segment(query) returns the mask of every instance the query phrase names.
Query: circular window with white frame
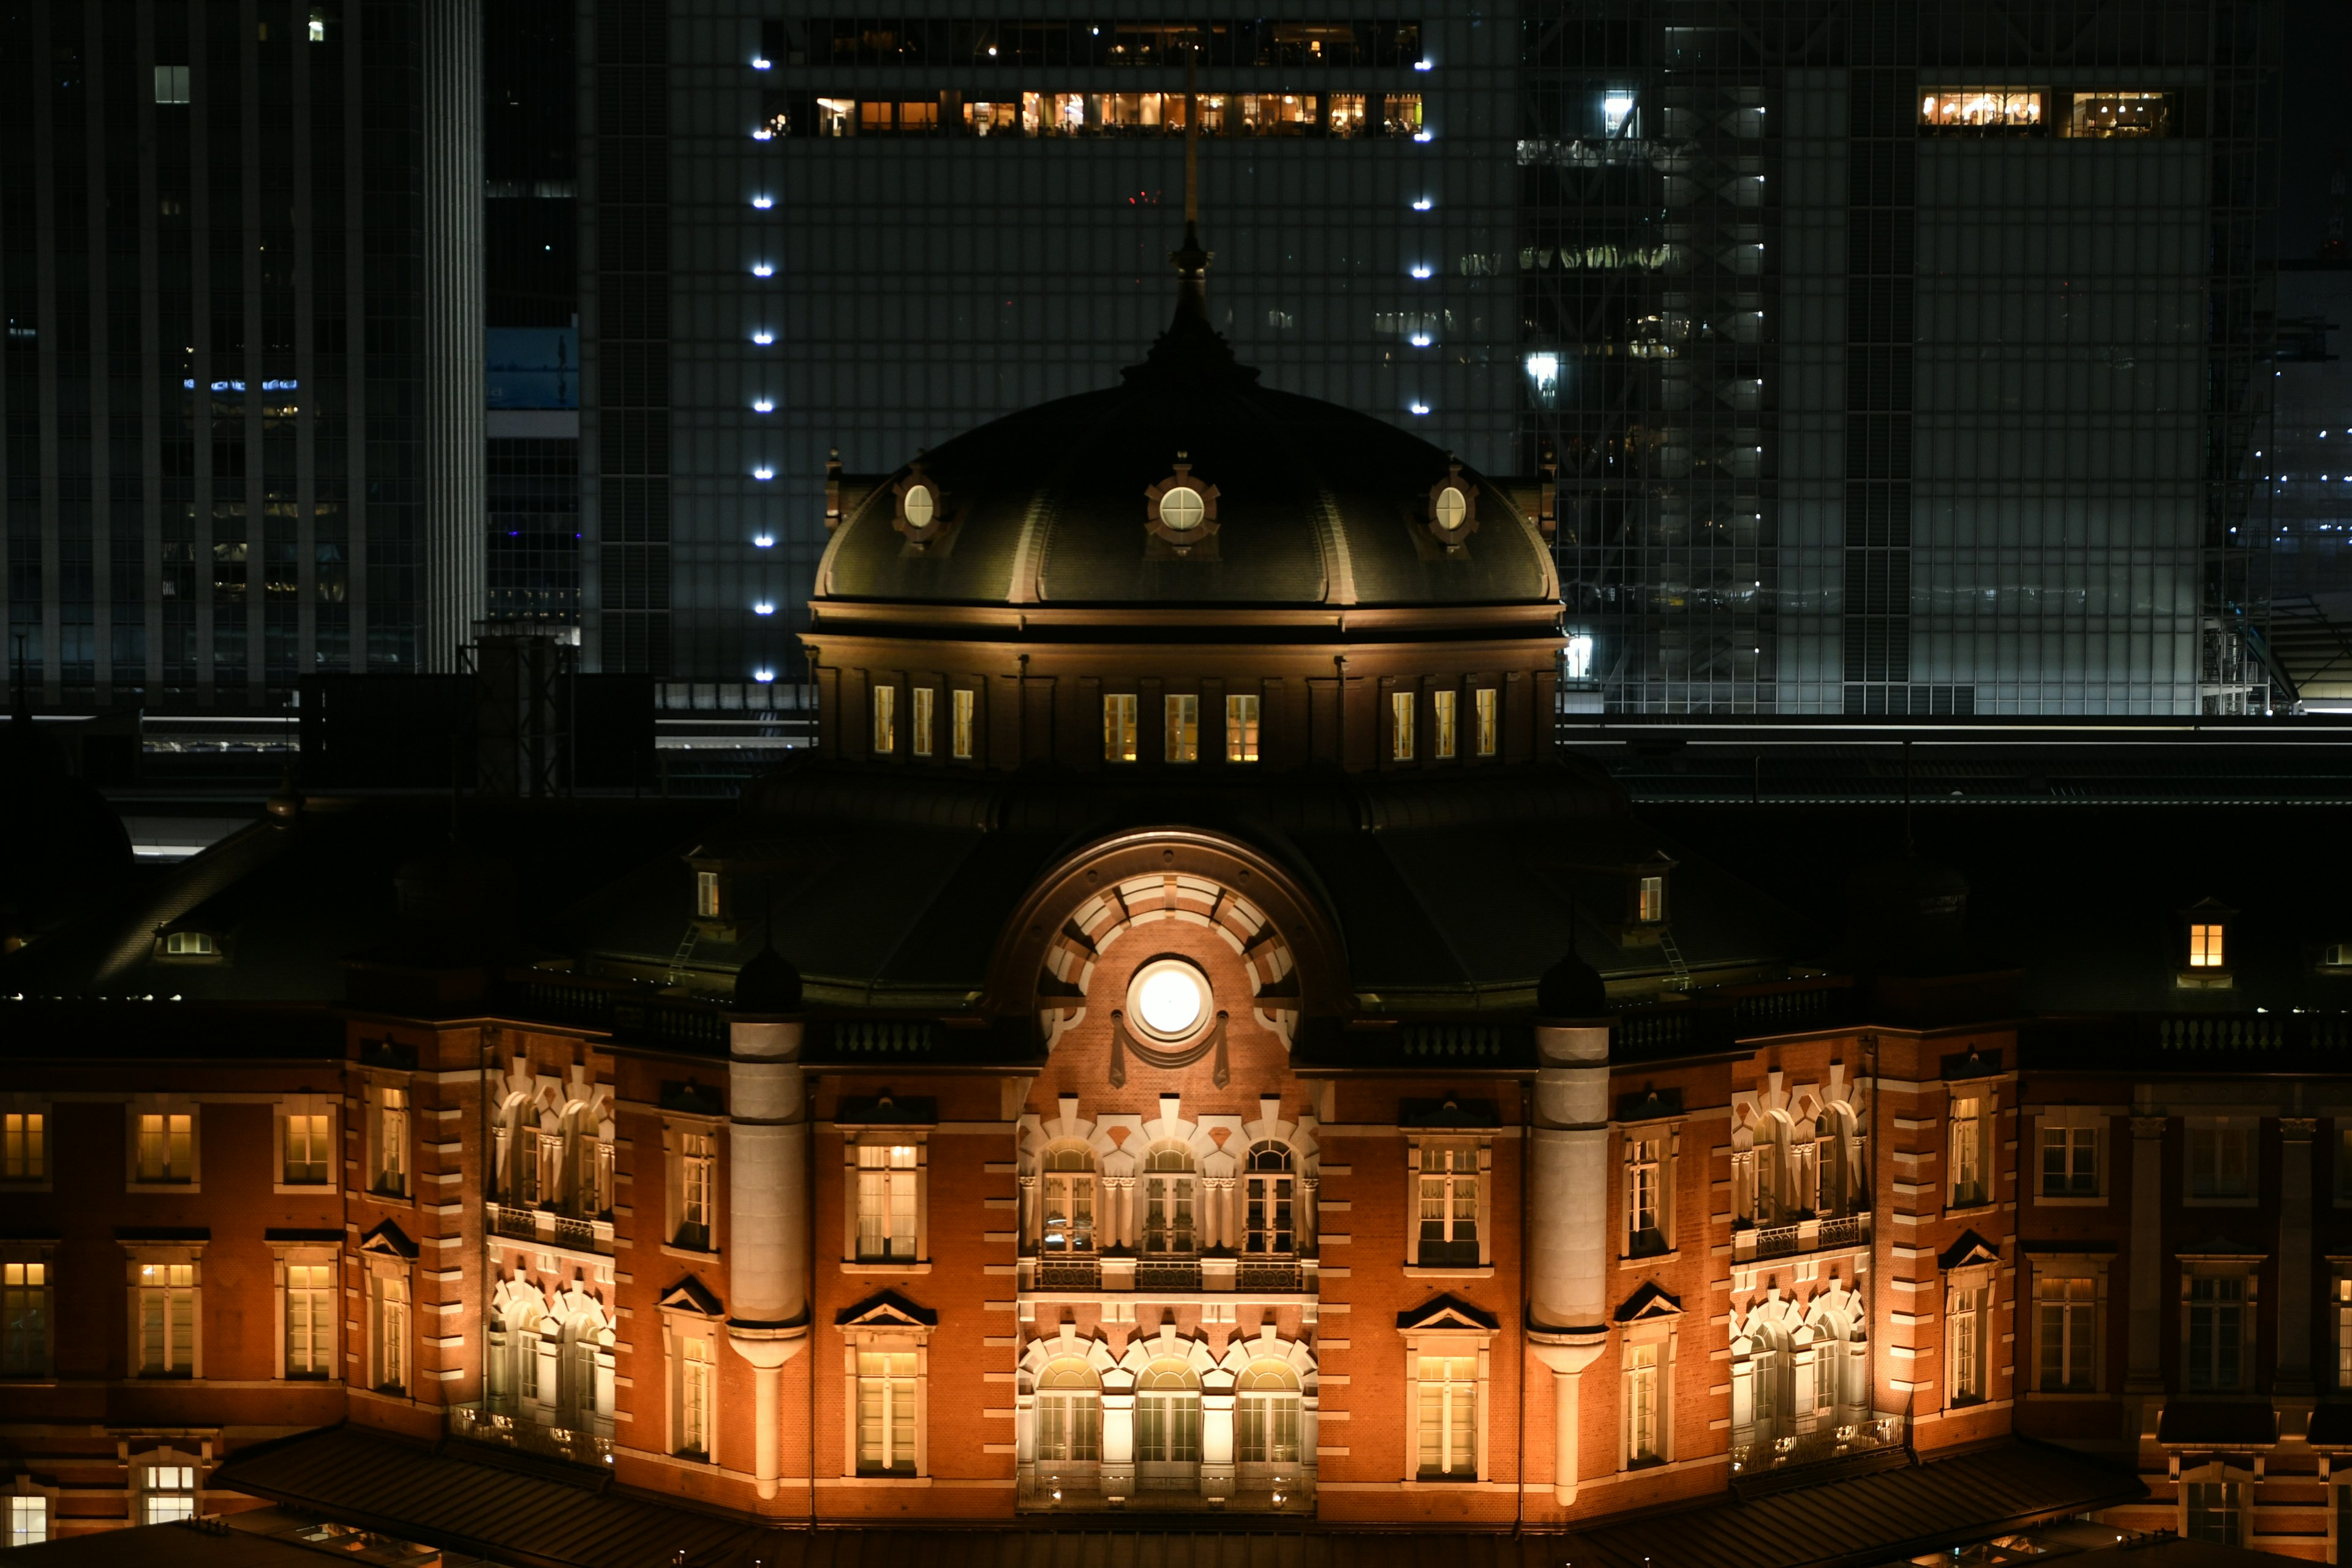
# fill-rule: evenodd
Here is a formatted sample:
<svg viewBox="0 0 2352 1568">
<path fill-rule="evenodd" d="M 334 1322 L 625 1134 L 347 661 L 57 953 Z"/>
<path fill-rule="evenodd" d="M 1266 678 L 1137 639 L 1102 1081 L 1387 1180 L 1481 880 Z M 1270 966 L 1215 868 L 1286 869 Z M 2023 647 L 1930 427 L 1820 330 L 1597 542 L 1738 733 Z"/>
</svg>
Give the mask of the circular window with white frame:
<svg viewBox="0 0 2352 1568">
<path fill-rule="evenodd" d="M 949 521 L 948 508 L 937 480 L 928 474 L 924 458 L 919 458 L 892 487 L 897 500 L 893 526 L 918 549 L 943 532 Z"/>
<path fill-rule="evenodd" d="M 1148 1039 L 1162 1045 L 1180 1046 L 1197 1040 L 1215 1019 L 1214 994 L 1207 974 L 1194 961 L 1174 954 L 1161 954 L 1148 961 L 1136 971 L 1128 988 L 1127 1016 L 1134 1029 Z"/>
<path fill-rule="evenodd" d="M 1219 488 L 1192 474 L 1188 454 L 1178 452 L 1171 475 L 1145 489 L 1147 532 L 1182 552 L 1212 537 L 1217 531 Z"/>
<path fill-rule="evenodd" d="M 1474 480 L 1464 478 L 1459 462 L 1448 456 L 1448 473 L 1433 486 L 1429 493 L 1427 524 L 1432 534 L 1449 550 L 1458 549 L 1476 528 L 1476 493 Z"/>
</svg>

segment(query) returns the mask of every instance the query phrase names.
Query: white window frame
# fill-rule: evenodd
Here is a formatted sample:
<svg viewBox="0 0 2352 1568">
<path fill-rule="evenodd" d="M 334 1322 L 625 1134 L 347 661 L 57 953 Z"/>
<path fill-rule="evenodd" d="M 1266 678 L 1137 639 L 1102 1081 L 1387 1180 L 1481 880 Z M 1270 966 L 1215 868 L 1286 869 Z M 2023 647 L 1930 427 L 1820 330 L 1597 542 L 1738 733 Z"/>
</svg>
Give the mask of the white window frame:
<svg viewBox="0 0 2352 1568">
<path fill-rule="evenodd" d="M 202 1191 L 203 1119 L 201 1107 L 194 1099 L 174 1093 L 134 1096 L 126 1106 L 125 1173 L 126 1191 L 140 1193 L 194 1193 Z M 184 1178 L 174 1173 L 160 1178 L 147 1178 L 142 1165 L 142 1117 L 163 1116 L 163 1135 L 168 1142 L 171 1135 L 170 1118 L 181 1115 L 189 1118 L 188 1171 Z"/>
<path fill-rule="evenodd" d="M 0 1151 L 5 1151 L 5 1159 L 0 1159 L 0 1192 L 51 1191 L 56 1151 L 55 1139 L 57 1125 L 53 1105 L 26 1094 L 0 1094 Z"/>
<path fill-rule="evenodd" d="M 2261 1201 L 2261 1166 L 2263 1148 L 2259 1115 L 2236 1114 L 2184 1117 L 2181 1201 L 2187 1207 L 2253 1207 Z M 2243 1193 L 2198 1193 L 2200 1139 L 2209 1137 L 2216 1140 L 2210 1146 L 2218 1156 L 2225 1139 L 2237 1144 L 2244 1171 Z"/>
<path fill-rule="evenodd" d="M 414 1270 L 380 1254 L 366 1257 L 364 1376 L 363 1387 L 387 1398 L 415 1398 L 421 1374 L 416 1363 L 419 1342 Z M 387 1342 L 395 1348 L 390 1356 L 384 1352 Z"/>
<path fill-rule="evenodd" d="M 844 1421 L 843 1477 L 870 1482 L 927 1479 L 929 1476 L 928 1433 L 929 1330 L 894 1324 L 886 1326 L 852 1326 L 845 1331 L 844 1363 Z M 861 1354 L 913 1354 L 914 1358 L 913 1467 L 909 1469 L 866 1470 L 861 1468 Z"/>
<path fill-rule="evenodd" d="M 1428 1128 L 1408 1132 L 1405 1191 L 1409 1278 L 1480 1277 L 1493 1268 L 1493 1134 Z M 1451 1234 L 1454 1217 L 1454 1181 L 1461 1176 L 1476 1182 L 1474 1219 L 1477 1254 L 1475 1264 L 1426 1262 L 1422 1258 L 1422 1184 L 1425 1177 L 1446 1181 L 1446 1230 Z M 1447 1145 L 1470 1155 L 1471 1163 L 1450 1180 L 1446 1173 L 1423 1170 L 1424 1152 L 1429 1144 Z"/>
<path fill-rule="evenodd" d="M 2000 1111 L 1998 1084 L 1984 1080 L 1954 1081 L 1947 1085 L 1944 1195 L 1947 1213 L 1979 1210 L 1999 1203 L 1998 1161 L 1993 1156 L 2001 1141 L 1998 1137 Z M 1972 1136 L 1967 1164 L 1977 1173 L 1973 1196 L 1961 1188 L 1963 1141 Z M 1963 1102 L 1974 1101 L 1973 1133 L 1959 1113 Z"/>
<path fill-rule="evenodd" d="M 1619 1339 L 1620 1384 L 1619 1465 L 1620 1470 L 1645 1469 L 1673 1463 L 1675 1456 L 1674 1426 L 1675 1355 L 1678 1338 L 1671 1317 L 1629 1324 Z M 1655 1356 L 1650 1377 L 1654 1446 L 1652 1454 L 1637 1455 L 1634 1448 L 1638 1381 L 1637 1351 Z"/>
<path fill-rule="evenodd" d="M 892 757 L 897 752 L 896 721 L 898 688 L 894 682 L 875 681 L 871 688 L 869 740 L 871 754 L 877 757 Z"/>
<path fill-rule="evenodd" d="M 693 874 L 695 880 L 695 914 L 698 919 L 717 920 L 722 916 L 722 905 L 720 874 L 715 870 L 696 869 Z"/>
<path fill-rule="evenodd" d="M 1459 750 L 1458 692 L 1451 688 L 1439 688 L 1432 691 L 1433 720 L 1431 754 L 1434 759 L 1450 761 L 1457 757 Z"/>
<path fill-rule="evenodd" d="M 1617 1227 L 1620 1260 L 1645 1262 L 1675 1257 L 1678 1247 L 1675 1221 L 1675 1177 L 1679 1150 L 1678 1125 L 1668 1121 L 1621 1125 L 1618 1195 L 1620 1215 Z M 1646 1145 L 1656 1145 L 1656 1157 L 1649 1165 L 1655 1226 L 1664 1245 L 1654 1250 L 1637 1253 L 1634 1204 L 1637 1173 L 1636 1152 Z"/>
<path fill-rule="evenodd" d="M 42 1543 L 56 1538 L 59 1488 L 37 1486 L 29 1474 L 20 1472 L 0 1489 L 0 1504 L 5 1504 L 5 1515 L 0 1518 L 0 1550 Z"/>
<path fill-rule="evenodd" d="M 1405 1398 L 1402 1404 L 1403 1480 L 1406 1485 L 1451 1488 L 1490 1480 L 1491 1447 L 1488 1430 L 1491 1413 L 1490 1332 L 1460 1329 L 1408 1331 L 1405 1335 Z M 1424 1357 L 1472 1362 L 1473 1374 L 1469 1382 L 1473 1401 L 1466 1439 L 1475 1447 L 1471 1472 L 1423 1476 L 1420 1464 L 1423 1392 L 1420 1365 Z"/>
<path fill-rule="evenodd" d="M 959 687 L 950 690 L 950 760 L 970 761 L 974 759 L 977 750 L 977 691 L 970 688 Z"/>
<path fill-rule="evenodd" d="M 2095 1104 L 2040 1107 L 2032 1115 L 2033 1135 L 2027 1164 L 2030 1172 L 2032 1202 L 2038 1206 L 2105 1206 L 2109 1200 L 2108 1158 L 2113 1139 L 2107 1109 Z M 2083 1133 L 2090 1133 L 2093 1189 L 2090 1193 L 2063 1192 L 2053 1194 L 2045 1190 L 2045 1143 L 2054 1135 L 2066 1138 L 2070 1175 Z"/>
<path fill-rule="evenodd" d="M 141 1525 L 167 1522 L 177 1519 L 200 1517 L 203 1511 L 204 1486 L 205 1467 L 200 1456 L 192 1455 L 166 1447 L 133 1457 L 136 1503 L 132 1523 Z M 160 1501 L 175 1501 L 185 1499 L 186 1510 L 169 1509 L 159 1514 L 156 1504 Z M 161 1471 L 166 1479 L 161 1489 L 155 1484 Z"/>
<path fill-rule="evenodd" d="M 1948 1281 L 1945 1309 L 1946 1409 L 1976 1408 L 1997 1398 L 1990 1385 L 1998 1358 L 1991 1352 L 1994 1310 L 1992 1272 L 1988 1267 L 1954 1270 Z"/>
<path fill-rule="evenodd" d="M 1390 692 L 1389 736 L 1388 759 L 1392 763 L 1409 763 L 1416 760 L 1416 724 L 1419 692 L 1409 689 L 1401 689 Z"/>
<path fill-rule="evenodd" d="M 1138 718 L 1139 697 L 1134 692 L 1107 692 L 1102 695 L 1103 713 L 1103 761 L 1112 765 L 1129 765 L 1138 762 L 1139 754 Z"/>
<path fill-rule="evenodd" d="M 1263 756 L 1262 699 L 1257 693 L 1231 693 L 1225 698 L 1225 760 L 1231 763 L 1255 764 Z"/>
<path fill-rule="evenodd" d="M 54 1247 L 45 1243 L 0 1244 L 0 1332 L 6 1332 L 5 1324 L 16 1320 L 8 1310 L 12 1298 L 38 1292 L 40 1304 L 41 1341 L 23 1365 L 13 1367 L 0 1356 L 0 1379 L 10 1382 L 44 1381 L 54 1377 L 56 1370 L 57 1284 Z"/>
<path fill-rule="evenodd" d="M 339 1095 L 300 1094 L 281 1098 L 274 1110 L 273 1192 L 281 1194 L 320 1194 L 335 1193 L 341 1175 Z M 323 1175 L 317 1181 L 289 1181 L 289 1160 L 294 1142 L 292 1119 L 324 1116 Z"/>
<path fill-rule="evenodd" d="M 720 1125 L 717 1121 L 672 1117 L 664 1121 L 666 1215 L 660 1244 L 664 1251 L 685 1257 L 716 1256 L 722 1250 L 719 1232 L 723 1215 Z M 689 1137 L 708 1140 L 705 1237 L 701 1246 L 695 1246 L 681 1234 L 688 1221 L 689 1159 L 693 1157 L 686 1142 Z"/>
<path fill-rule="evenodd" d="M 1472 687 L 1473 708 L 1474 755 L 1482 758 L 1492 758 L 1499 753 L 1500 700 L 1498 689 L 1491 684 Z"/>
<path fill-rule="evenodd" d="M 205 1242 L 152 1243 L 124 1242 L 128 1306 L 129 1365 L 131 1378 L 164 1381 L 202 1381 L 205 1377 L 205 1286 L 203 1258 Z M 144 1354 L 143 1336 L 149 1291 L 184 1289 L 150 1271 L 185 1266 L 191 1270 L 187 1301 L 190 1332 L 190 1365 L 184 1375 L 168 1358 L 162 1370 L 150 1371 Z M 173 1303 L 167 1295 L 163 1328 L 168 1354 Z"/>
<path fill-rule="evenodd" d="M 720 1450 L 720 1339 L 718 1321 L 705 1315 L 666 1306 L 661 1310 L 667 1376 L 665 1451 L 681 1462 L 719 1468 L 722 1461 Z M 696 1363 L 691 1352 L 698 1350 L 704 1358 L 706 1387 L 701 1448 L 691 1447 L 688 1422 L 689 1383 Z"/>
<path fill-rule="evenodd" d="M 2179 1329 L 2179 1386 L 2186 1394 L 2251 1394 L 2255 1390 L 2260 1372 L 2257 1364 L 2260 1259 L 2250 1258 L 2183 1258 L 2180 1272 Z M 2235 1281 L 2241 1289 L 2234 1301 L 2211 1299 L 2211 1310 L 2234 1304 L 2238 1324 L 2235 1381 L 2227 1386 L 2215 1384 L 2200 1387 L 2194 1382 L 2199 1370 L 2191 1359 L 2200 1283 Z"/>
<path fill-rule="evenodd" d="M 845 1268 L 871 1273 L 929 1271 L 930 1254 L 928 1217 L 929 1130 L 909 1128 L 860 1128 L 846 1132 L 843 1141 L 844 1156 L 842 1263 Z M 865 1165 L 862 1150 L 911 1147 L 913 1152 L 911 1167 L 896 1167 L 911 1174 L 914 1217 L 913 1255 L 865 1256 L 862 1251 L 865 1175 L 878 1168 Z"/>
<path fill-rule="evenodd" d="M 2100 1254 L 2039 1253 L 2028 1255 L 2031 1268 L 2030 1321 L 2024 1326 L 2030 1336 L 2030 1351 L 2024 1361 L 2025 1395 L 2046 1400 L 2079 1400 L 2104 1397 L 2106 1386 L 2105 1360 L 2108 1352 L 2109 1257 Z M 2042 1370 L 2049 1345 L 2050 1328 L 2045 1319 L 2045 1285 L 2089 1281 L 2089 1300 L 2078 1303 L 2070 1298 L 2056 1302 L 2066 1318 L 2078 1310 L 2089 1312 L 2092 1325 L 2087 1386 L 2045 1387 Z M 2062 1347 L 2062 1355 L 2071 1360 L 2071 1346 Z"/>
<path fill-rule="evenodd" d="M 404 1075 L 380 1077 L 371 1075 L 365 1088 L 366 1103 L 365 1195 L 381 1203 L 405 1205 L 414 1201 L 417 1110 L 411 1079 Z"/>
<path fill-rule="evenodd" d="M 1198 693 L 1171 692 L 1163 695 L 1163 762 L 1174 764 L 1191 764 L 1200 760 L 1200 697 Z"/>
<path fill-rule="evenodd" d="M 910 687 L 910 752 L 914 757 L 928 760 L 935 754 L 934 734 L 937 702 L 936 688 L 925 682 Z"/>
<path fill-rule="evenodd" d="M 341 1380 L 342 1364 L 341 1350 L 343 1296 L 340 1249 L 331 1243 L 274 1243 L 274 1378 L 304 1384 Z M 325 1268 L 324 1284 L 305 1287 L 320 1292 L 325 1300 L 307 1303 L 312 1310 L 323 1314 L 313 1326 L 324 1330 L 324 1345 L 318 1372 L 295 1372 L 292 1363 L 294 1281 L 291 1269 Z"/>
</svg>

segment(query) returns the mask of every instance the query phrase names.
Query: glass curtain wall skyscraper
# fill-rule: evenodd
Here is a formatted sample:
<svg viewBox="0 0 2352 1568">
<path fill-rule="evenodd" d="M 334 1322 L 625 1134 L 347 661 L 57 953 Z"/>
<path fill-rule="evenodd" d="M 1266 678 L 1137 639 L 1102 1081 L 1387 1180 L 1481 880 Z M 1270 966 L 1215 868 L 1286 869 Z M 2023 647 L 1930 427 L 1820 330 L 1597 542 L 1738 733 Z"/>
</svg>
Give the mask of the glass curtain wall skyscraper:
<svg viewBox="0 0 2352 1568">
<path fill-rule="evenodd" d="M 436 529 L 478 502 L 479 458 L 464 458 L 464 412 L 429 392 L 468 331 L 478 343 L 478 271 L 468 300 L 465 258 L 479 252 L 467 173 L 478 6 L 288 0 L 223 5 L 191 0 L 39 0 L 0 17 L 0 291 L 4 303 L 8 653 L 22 649 L 37 700 L 69 706 L 268 706 L 310 672 L 415 670 L 454 650 L 467 563 L 435 547 Z M 471 443 L 479 453 L 479 390 L 474 391 Z"/>
<path fill-rule="evenodd" d="M 1103 385 L 1165 326 L 1170 251 L 1180 239 L 1187 59 L 1201 102 L 1203 218 L 1215 324 L 1273 385 L 1365 407 L 1501 474 L 1522 466 L 1513 150 L 1519 34 L 1512 16 L 1297 1 L 1261 15 L 1073 0 L 997 15 L 935 2 L 888 7 L 584 0 L 582 123 L 583 636 L 600 667 L 726 682 L 795 678 L 804 597 L 822 548 L 828 455 L 855 475 L 1023 405 Z"/>
<path fill-rule="evenodd" d="M 1585 705 L 1630 711 L 2196 713 L 2261 710 L 2269 690 L 2245 635 L 2263 616 L 2266 506 L 2256 473 L 2269 320 L 2265 251 L 2277 17 L 2259 0 L 2146 0 L 2019 7 L 1970 0 L 1727 5 L 1710 0 L 1605 0 L 1538 9 L 1528 18 L 1519 167 L 1529 437 L 1559 468 L 1561 559 Z"/>
</svg>

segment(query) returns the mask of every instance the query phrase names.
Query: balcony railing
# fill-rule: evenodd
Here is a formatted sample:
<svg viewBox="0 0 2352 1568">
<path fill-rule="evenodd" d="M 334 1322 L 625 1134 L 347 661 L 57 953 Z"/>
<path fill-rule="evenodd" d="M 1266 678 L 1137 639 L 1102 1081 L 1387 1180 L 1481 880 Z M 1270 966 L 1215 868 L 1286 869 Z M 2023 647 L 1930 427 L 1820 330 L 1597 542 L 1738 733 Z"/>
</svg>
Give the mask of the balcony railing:
<svg viewBox="0 0 2352 1568">
<path fill-rule="evenodd" d="M 1788 1224 L 1736 1229 L 1733 1236 L 1734 1261 L 1783 1258 L 1826 1249 L 1861 1245 L 1870 1237 L 1868 1213 L 1822 1218 L 1809 1218 Z"/>
<path fill-rule="evenodd" d="M 1201 1288 L 1201 1265 L 1197 1260 L 1144 1259 L 1137 1261 L 1134 1272 L 1134 1288 L 1139 1290 L 1198 1291 Z"/>
<path fill-rule="evenodd" d="M 1035 1266 L 1035 1289 L 1043 1290 L 1094 1290 L 1101 1286 L 1101 1267 L 1097 1258 L 1060 1257 L 1039 1258 Z"/>
<path fill-rule="evenodd" d="M 451 1435 L 464 1439 L 491 1444 L 584 1466 L 607 1467 L 611 1461 L 611 1436 L 575 1428 L 543 1426 L 527 1416 L 485 1411 L 478 1404 L 450 1407 L 447 1419 Z"/>
<path fill-rule="evenodd" d="M 488 1228 L 496 1236 L 532 1241 L 578 1252 L 610 1256 L 614 1250 L 614 1226 L 611 1221 L 561 1215 L 551 1210 L 495 1201 L 486 1205 Z"/>
<path fill-rule="evenodd" d="M 1825 1415 L 1811 1430 L 1778 1436 L 1759 1434 L 1754 1428 L 1735 1428 L 1729 1454 L 1734 1485 L 1753 1484 L 1761 1476 L 1860 1458 L 1902 1447 L 1906 1439 L 1906 1418 L 1901 1414 L 1868 1414 L 1857 1407 L 1831 1418 Z"/>
<path fill-rule="evenodd" d="M 1299 1293 L 1303 1287 L 1301 1264 L 1295 1259 L 1244 1259 L 1239 1263 L 1236 1273 L 1236 1289 L 1245 1291 Z"/>
</svg>

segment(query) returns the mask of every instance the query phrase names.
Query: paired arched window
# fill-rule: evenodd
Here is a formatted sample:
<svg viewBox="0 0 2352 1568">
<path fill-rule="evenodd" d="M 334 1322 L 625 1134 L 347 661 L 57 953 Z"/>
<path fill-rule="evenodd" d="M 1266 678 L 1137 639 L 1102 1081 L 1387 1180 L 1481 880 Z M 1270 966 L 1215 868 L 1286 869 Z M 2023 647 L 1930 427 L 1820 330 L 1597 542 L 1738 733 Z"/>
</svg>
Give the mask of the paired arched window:
<svg viewBox="0 0 2352 1568">
<path fill-rule="evenodd" d="M 1295 1180 L 1291 1152 L 1286 1144 L 1265 1141 L 1255 1145 L 1249 1151 L 1244 1175 L 1244 1251 L 1252 1256 L 1286 1256 L 1296 1251 L 1295 1212 Z"/>
<path fill-rule="evenodd" d="M 1236 1381 L 1235 1458 L 1240 1463 L 1287 1464 L 1299 1462 L 1301 1448 L 1301 1391 L 1297 1375 L 1286 1363 L 1264 1359 L 1251 1363 Z"/>
<path fill-rule="evenodd" d="M 1202 1458 L 1202 1410 L 1200 1381 L 1185 1361 L 1163 1358 L 1151 1363 L 1138 1378 L 1134 1420 L 1134 1457 L 1139 1463 L 1199 1464 Z"/>
<path fill-rule="evenodd" d="M 1050 1255 L 1086 1254 L 1096 1249 L 1096 1175 L 1092 1152 L 1083 1145 L 1065 1144 L 1047 1151 L 1041 1177 L 1042 1190 L 1041 1251 Z"/>
<path fill-rule="evenodd" d="M 1084 1360 L 1066 1356 L 1049 1363 L 1038 1379 L 1035 1393 L 1035 1450 L 1038 1462 L 1066 1463 L 1099 1461 L 1101 1455 L 1101 1412 L 1099 1381 L 1093 1368 Z"/>
<path fill-rule="evenodd" d="M 499 1322 L 494 1326 L 487 1363 L 489 1405 L 495 1413 L 512 1414 L 520 1401 L 539 1399 L 538 1352 L 541 1310 L 537 1303 L 524 1299 L 509 1299 L 500 1310 Z"/>
<path fill-rule="evenodd" d="M 1192 1153 L 1185 1145 L 1171 1142 L 1155 1146 L 1147 1155 L 1142 1180 L 1144 1191 L 1143 1252 L 1148 1256 L 1188 1257 L 1197 1252 L 1197 1178 Z"/>
</svg>

